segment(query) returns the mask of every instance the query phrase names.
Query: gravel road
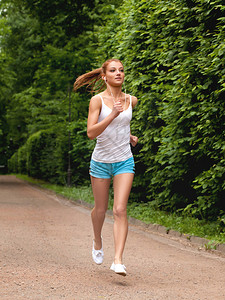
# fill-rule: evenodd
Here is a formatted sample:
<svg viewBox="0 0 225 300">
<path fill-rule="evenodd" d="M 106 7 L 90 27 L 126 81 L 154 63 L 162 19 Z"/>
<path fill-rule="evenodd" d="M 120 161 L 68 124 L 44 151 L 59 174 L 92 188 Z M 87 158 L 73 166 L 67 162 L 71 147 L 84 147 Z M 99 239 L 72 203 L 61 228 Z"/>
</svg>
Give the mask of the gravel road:
<svg viewBox="0 0 225 300">
<path fill-rule="evenodd" d="M 105 257 L 103 265 L 95 265 L 92 261 L 91 253 L 92 241 L 92 229 L 90 215 L 90 209 L 73 204 L 69 201 L 61 199 L 52 193 L 30 185 L 12 176 L 0 176 L 0 300 L 49 300 L 57 300 L 64 299 L 68 300 L 123 299 L 174 300 L 225 300 L 225 256 L 215 253 L 210 253 L 168 237 L 150 233 L 139 227 L 130 224 L 124 259 L 128 274 L 125 278 L 109 270 L 114 255 L 112 233 L 113 221 L 112 217 L 107 216 L 103 230 L 103 238 Z"/>
</svg>

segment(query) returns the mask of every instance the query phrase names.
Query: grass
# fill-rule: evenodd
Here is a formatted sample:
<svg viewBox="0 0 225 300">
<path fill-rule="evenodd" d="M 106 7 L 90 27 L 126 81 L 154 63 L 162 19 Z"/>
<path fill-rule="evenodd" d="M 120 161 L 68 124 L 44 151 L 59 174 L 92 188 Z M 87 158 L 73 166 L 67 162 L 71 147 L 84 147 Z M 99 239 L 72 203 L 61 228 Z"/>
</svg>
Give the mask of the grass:
<svg viewBox="0 0 225 300">
<path fill-rule="evenodd" d="M 225 229 L 220 226 L 219 222 L 208 222 L 203 220 L 199 220 L 190 216 L 183 216 L 154 209 L 150 203 L 128 203 L 127 210 L 128 215 L 132 217 L 140 220 L 148 224 L 158 224 L 164 226 L 168 229 L 172 229 L 179 232 L 184 234 L 198 236 L 209 240 L 209 245 L 214 245 L 218 244 L 225 243 Z M 70 199 L 71 200 L 81 200 L 88 203 L 94 203 L 94 200 L 91 188 L 91 186 L 85 186 L 69 187 L 50 184 L 40 180 L 34 179 L 25 175 L 16 174 L 17 177 L 21 179 L 48 189 L 53 191 Z M 109 209 L 112 209 L 113 205 L 113 193 L 111 189 L 109 200 Z"/>
<path fill-rule="evenodd" d="M 146 223 L 157 224 L 165 226 L 168 230 L 172 229 L 179 232 L 184 234 L 198 236 L 210 240 L 210 243 L 213 244 L 225 243 L 225 231 L 221 226 L 219 222 L 209 222 L 202 220 L 197 219 L 190 216 L 186 216 L 178 215 L 174 213 L 168 213 L 163 211 L 152 209 L 151 203 L 132 203 L 128 205 L 128 215 L 129 215 Z"/>
</svg>

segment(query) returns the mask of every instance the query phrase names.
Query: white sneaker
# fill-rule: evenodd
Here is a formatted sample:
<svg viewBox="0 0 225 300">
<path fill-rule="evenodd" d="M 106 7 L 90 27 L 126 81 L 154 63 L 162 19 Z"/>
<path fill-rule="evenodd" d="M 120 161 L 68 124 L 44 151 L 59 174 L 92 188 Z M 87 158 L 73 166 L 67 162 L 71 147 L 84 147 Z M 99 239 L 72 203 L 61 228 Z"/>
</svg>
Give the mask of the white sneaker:
<svg viewBox="0 0 225 300">
<path fill-rule="evenodd" d="M 102 264 L 103 262 L 104 254 L 103 250 L 103 246 L 100 250 L 95 250 L 94 245 L 94 241 L 93 241 L 92 256 L 93 259 L 96 264 Z"/>
<path fill-rule="evenodd" d="M 114 271 L 115 273 L 119 275 L 126 276 L 127 272 L 126 274 L 126 267 L 122 264 L 116 264 L 113 262 L 110 268 L 110 270 Z"/>
</svg>

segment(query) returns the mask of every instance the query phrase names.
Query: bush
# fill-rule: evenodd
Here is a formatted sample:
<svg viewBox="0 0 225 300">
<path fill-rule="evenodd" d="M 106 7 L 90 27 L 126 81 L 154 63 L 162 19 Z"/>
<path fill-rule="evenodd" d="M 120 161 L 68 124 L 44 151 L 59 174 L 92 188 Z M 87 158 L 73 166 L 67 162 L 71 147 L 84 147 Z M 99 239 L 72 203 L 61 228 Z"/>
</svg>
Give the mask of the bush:
<svg viewBox="0 0 225 300">
<path fill-rule="evenodd" d="M 94 148 L 95 142 L 96 141 L 90 140 L 88 139 L 86 131 L 86 121 L 76 121 L 78 122 L 74 122 L 71 126 L 71 141 L 72 147 L 71 151 L 72 167 L 72 181 L 77 184 L 85 183 L 88 179 L 89 182 L 89 166 L 92 152 Z"/>
<path fill-rule="evenodd" d="M 68 129 L 64 126 L 58 126 L 58 128 L 51 128 L 47 130 L 41 130 L 30 136 L 25 145 L 18 149 L 18 151 L 13 155 L 9 161 L 9 171 L 17 173 L 26 174 L 32 177 L 45 180 L 52 183 L 63 184 L 63 185 L 67 183 L 68 162 L 69 155 L 68 134 Z M 71 149 L 70 153 L 72 181 L 73 184 L 80 184 L 86 182 L 89 178 L 88 167 L 89 169 L 89 162 L 94 145 L 94 142 L 88 139 L 86 133 L 86 121 L 79 121 L 71 124 L 70 128 L 71 132 Z"/>
<path fill-rule="evenodd" d="M 17 157 L 18 173 L 23 174 L 27 174 L 27 144 L 25 144 L 25 145 L 19 148 L 17 152 L 18 153 Z"/>
<path fill-rule="evenodd" d="M 174 1 L 141 1 L 125 0 L 123 5 L 117 10 L 117 15 L 104 27 L 99 30 L 99 42 L 104 45 L 104 54 L 107 50 L 110 56 L 116 56 L 124 62 L 128 89 L 139 98 L 139 104 L 135 113 L 132 128 L 133 132 L 139 136 L 140 148 L 136 154 L 137 166 L 137 173 L 134 184 L 135 190 L 144 191 L 140 196 L 140 200 L 147 199 L 157 206 L 170 211 L 183 210 L 188 206 L 190 213 L 200 218 L 215 218 L 223 213 L 224 208 L 222 204 L 225 195 L 224 176 L 224 159 L 225 105 L 224 101 L 225 91 L 225 48 L 224 43 L 225 35 L 224 28 L 225 24 L 224 14 L 225 6 L 222 0 L 212 1 L 188 1 L 184 0 Z"/>
<path fill-rule="evenodd" d="M 13 173 L 17 173 L 18 171 L 18 152 L 15 152 L 12 156 L 8 161 L 8 171 Z"/>
</svg>

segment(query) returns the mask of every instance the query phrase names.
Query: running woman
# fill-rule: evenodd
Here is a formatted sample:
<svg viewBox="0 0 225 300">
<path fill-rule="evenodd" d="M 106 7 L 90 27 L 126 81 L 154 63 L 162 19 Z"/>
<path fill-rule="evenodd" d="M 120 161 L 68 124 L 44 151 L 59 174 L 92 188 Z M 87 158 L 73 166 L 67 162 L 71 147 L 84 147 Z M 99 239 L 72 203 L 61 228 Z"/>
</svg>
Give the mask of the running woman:
<svg viewBox="0 0 225 300">
<path fill-rule="evenodd" d="M 103 63 L 102 67 L 82 75 L 78 77 L 74 84 L 74 92 L 82 86 L 87 85 L 91 87 L 93 92 L 99 92 L 90 99 L 87 127 L 87 134 L 90 139 L 97 139 L 96 145 L 92 154 L 90 165 L 90 175 L 95 204 L 91 214 L 94 236 L 92 252 L 92 258 L 96 264 L 102 264 L 104 257 L 102 235 L 102 229 L 106 212 L 108 208 L 109 189 L 112 177 L 113 179 L 114 201 L 113 209 L 114 223 L 113 229 L 115 250 L 114 260 L 110 269 L 119 275 L 126 276 L 126 268 L 123 263 L 123 254 L 128 231 L 127 208 L 127 204 L 134 176 L 134 161 L 130 145 L 137 146 L 138 138 L 130 133 L 130 123 L 132 116 L 132 109 L 137 105 L 137 98 L 122 92 L 122 87 L 125 77 L 123 64 L 117 59 L 110 59 Z M 104 91 L 99 93 L 104 88 Z"/>
</svg>

